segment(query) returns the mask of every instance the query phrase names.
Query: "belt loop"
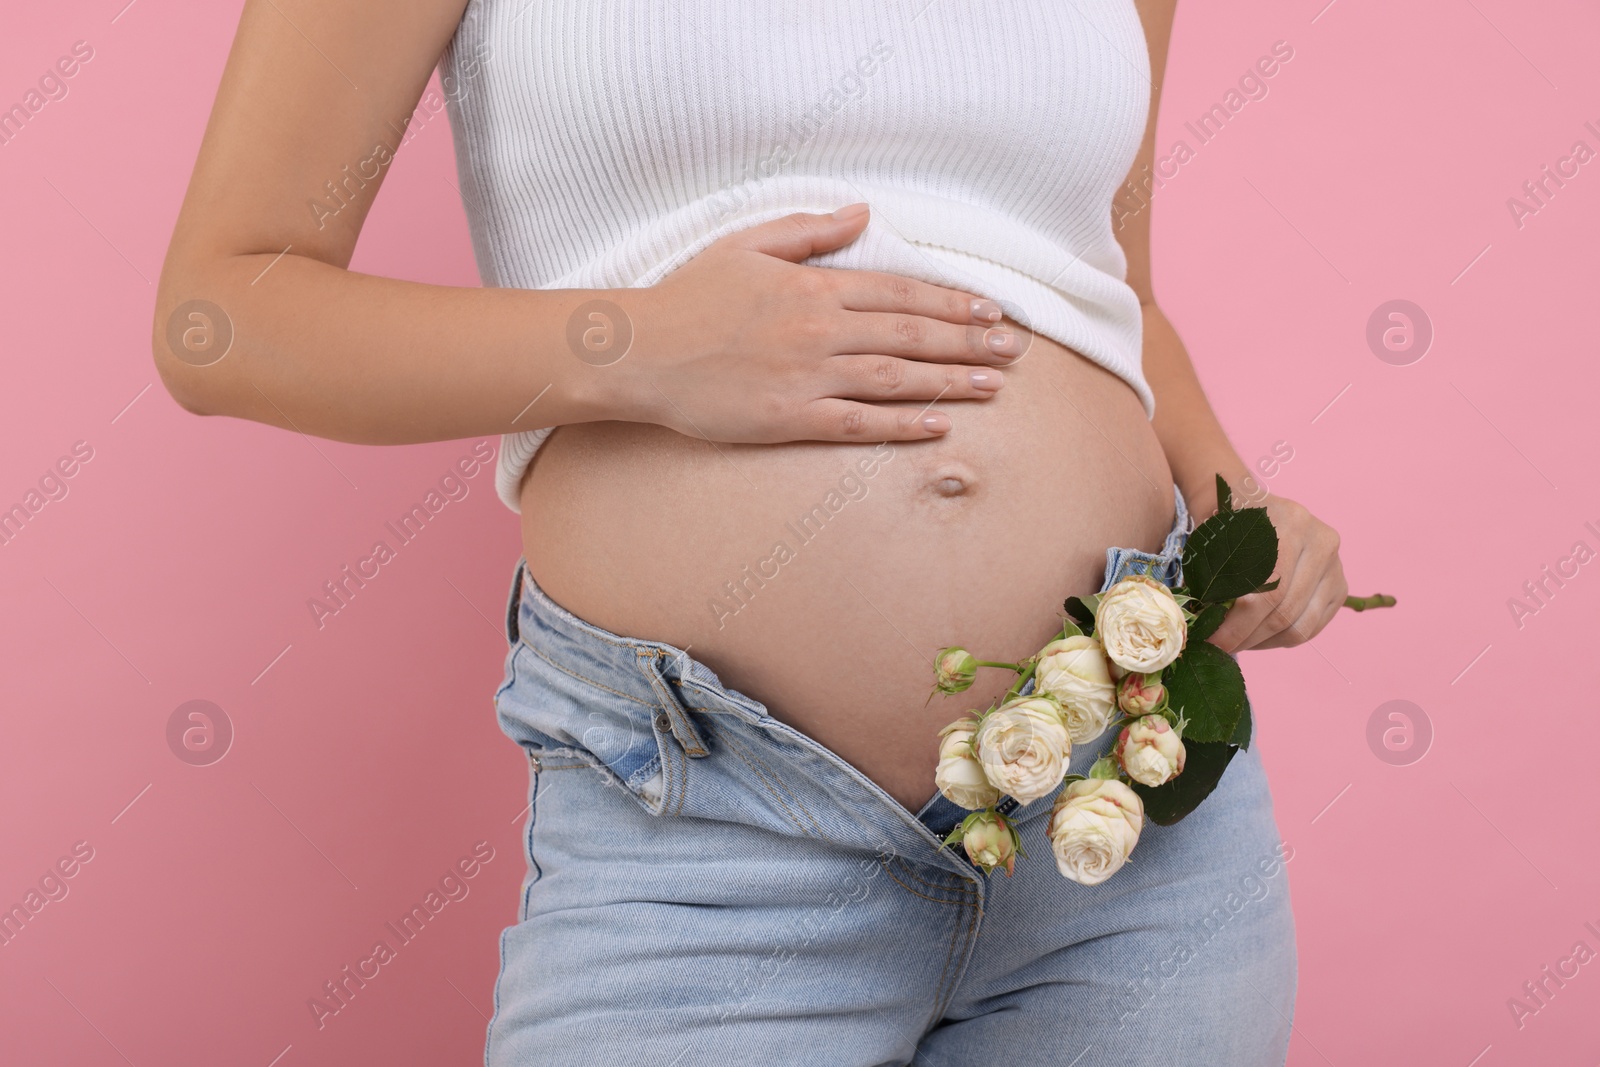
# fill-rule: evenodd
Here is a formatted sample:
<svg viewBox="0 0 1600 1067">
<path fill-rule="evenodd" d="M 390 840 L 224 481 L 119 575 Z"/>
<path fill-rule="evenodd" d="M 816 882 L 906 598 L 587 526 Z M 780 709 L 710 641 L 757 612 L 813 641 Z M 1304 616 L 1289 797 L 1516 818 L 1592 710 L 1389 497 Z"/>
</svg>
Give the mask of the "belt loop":
<svg viewBox="0 0 1600 1067">
<path fill-rule="evenodd" d="M 703 738 L 691 719 L 688 711 L 671 691 L 659 667 L 659 661 L 663 654 L 660 650 L 636 649 L 640 667 L 646 674 L 660 702 L 660 710 L 657 715 L 655 725 L 658 730 L 669 729 L 685 753 L 692 758 L 702 758 L 709 754 Z"/>
</svg>

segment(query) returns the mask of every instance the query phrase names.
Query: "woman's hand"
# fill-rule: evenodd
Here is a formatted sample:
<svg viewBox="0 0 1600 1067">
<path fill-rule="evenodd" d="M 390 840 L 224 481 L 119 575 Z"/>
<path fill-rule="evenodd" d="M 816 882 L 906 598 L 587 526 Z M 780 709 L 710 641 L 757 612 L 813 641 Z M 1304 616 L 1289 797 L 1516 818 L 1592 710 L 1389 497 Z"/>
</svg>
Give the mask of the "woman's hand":
<svg viewBox="0 0 1600 1067">
<path fill-rule="evenodd" d="M 1338 553 L 1339 534 L 1295 501 L 1269 494 L 1264 505 L 1276 529 L 1279 543 L 1278 564 L 1274 574 L 1281 582 L 1274 591 L 1240 597 L 1209 641 L 1228 652 L 1300 645 L 1315 636 L 1340 611 L 1348 590 Z"/>
<path fill-rule="evenodd" d="M 603 385 L 614 417 L 661 424 L 686 435 L 724 442 L 771 443 L 794 441 L 871 442 L 937 437 L 951 429 L 948 415 L 928 409 L 934 401 L 993 397 L 1004 381 L 995 367 L 1021 356 L 1024 344 L 1014 331 L 999 327 L 1001 307 L 966 293 L 887 273 L 803 266 L 800 260 L 847 244 L 861 233 L 868 217 L 865 204 L 853 215 L 796 213 L 719 239 L 649 290 L 614 291 L 632 321 L 634 342 L 626 358 L 595 373 L 614 375 Z"/>
</svg>

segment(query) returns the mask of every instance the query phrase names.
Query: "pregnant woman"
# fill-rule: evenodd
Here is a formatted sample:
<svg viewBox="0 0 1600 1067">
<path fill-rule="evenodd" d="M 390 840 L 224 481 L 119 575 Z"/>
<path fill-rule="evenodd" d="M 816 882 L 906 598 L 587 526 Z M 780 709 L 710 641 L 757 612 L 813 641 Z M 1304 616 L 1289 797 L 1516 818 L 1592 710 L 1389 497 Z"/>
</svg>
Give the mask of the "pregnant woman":
<svg viewBox="0 0 1600 1067">
<path fill-rule="evenodd" d="M 934 790 L 940 726 L 1001 694 L 1004 679 L 928 701 L 933 651 L 959 640 L 1011 661 L 1030 656 L 1059 628 L 1061 603 L 1143 563 L 1170 582 L 1187 530 L 1216 509 L 1215 474 L 1243 490 L 1247 479 L 1151 289 L 1147 204 L 1119 188 L 1149 163 L 1174 0 L 813 0 L 787 5 L 711 0 L 247 0 L 161 278 L 154 355 L 167 389 L 188 411 L 245 418 L 340 441 L 387 445 L 503 433 L 495 486 L 522 526 L 505 621 L 510 650 L 496 700 L 501 726 L 527 752 L 532 780 L 519 920 L 503 932 L 488 1064 L 1282 1064 L 1297 974 L 1285 861 L 1257 751 L 1240 752 L 1215 794 L 1181 825 L 1147 828 L 1130 865 L 1105 885 L 1082 886 L 1055 873 L 1040 799 L 1015 815 L 1031 863 L 990 877 L 940 841 L 963 813 Z M 347 269 L 363 223 L 435 65 L 440 69 L 482 289 L 423 285 Z M 1295 502 L 1265 498 L 1281 540 L 1277 591 L 1241 598 L 1211 641 L 1229 652 L 1296 645 L 1317 634 L 1346 596 L 1334 532 Z M 232 322 L 231 348 L 203 360 L 168 337 L 199 306 Z M 1111 733 L 1071 755 L 1078 774 L 1111 746 Z"/>
</svg>

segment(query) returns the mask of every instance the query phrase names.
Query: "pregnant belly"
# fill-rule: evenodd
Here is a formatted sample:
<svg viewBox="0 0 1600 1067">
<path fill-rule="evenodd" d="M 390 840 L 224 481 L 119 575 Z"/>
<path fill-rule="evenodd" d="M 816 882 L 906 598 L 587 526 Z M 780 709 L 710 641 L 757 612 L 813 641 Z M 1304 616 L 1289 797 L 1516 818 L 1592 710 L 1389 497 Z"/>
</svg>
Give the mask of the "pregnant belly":
<svg viewBox="0 0 1600 1067">
<path fill-rule="evenodd" d="M 933 795 L 938 729 L 970 707 L 985 708 L 1012 680 L 1001 671 L 981 671 L 978 685 L 962 695 L 928 700 L 933 651 L 959 642 L 984 658 L 1013 661 L 1032 654 L 1057 630 L 1063 598 L 1099 589 L 1108 545 L 1158 550 L 1174 518 L 1171 472 L 1137 397 L 1120 379 L 1070 350 L 1037 336 L 1025 358 L 1004 370 L 1006 385 L 992 400 L 940 403 L 954 427 L 940 440 L 878 444 L 712 445 L 654 425 L 607 422 L 561 426 L 543 445 L 521 486 L 522 534 L 529 572 L 552 600 L 612 633 L 670 643 L 711 667 L 725 684 L 762 702 L 772 714 L 831 748 L 914 812 Z"/>
</svg>

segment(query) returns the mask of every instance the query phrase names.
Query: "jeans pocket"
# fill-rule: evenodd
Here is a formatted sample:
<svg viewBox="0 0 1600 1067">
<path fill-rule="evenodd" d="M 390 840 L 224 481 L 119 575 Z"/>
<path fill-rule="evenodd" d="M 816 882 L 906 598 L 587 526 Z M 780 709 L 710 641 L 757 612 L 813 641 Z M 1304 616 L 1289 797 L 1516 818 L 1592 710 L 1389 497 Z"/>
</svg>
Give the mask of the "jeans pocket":
<svg viewBox="0 0 1600 1067">
<path fill-rule="evenodd" d="M 660 814 L 663 741 L 652 721 L 658 708 L 608 689 L 602 681 L 590 681 L 549 663 L 524 643 L 514 654 L 510 681 L 496 696 L 495 703 L 500 726 L 545 771 L 588 767 L 608 784 L 624 790 L 651 814 Z"/>
<path fill-rule="evenodd" d="M 625 793 L 652 815 L 663 814 L 663 771 L 660 763 L 654 760 L 625 777 L 593 751 L 580 747 L 556 744 L 553 740 L 545 744 L 524 742 L 519 743 L 528 756 L 535 775 L 557 771 L 576 771 L 595 777 L 602 786 Z"/>
</svg>

